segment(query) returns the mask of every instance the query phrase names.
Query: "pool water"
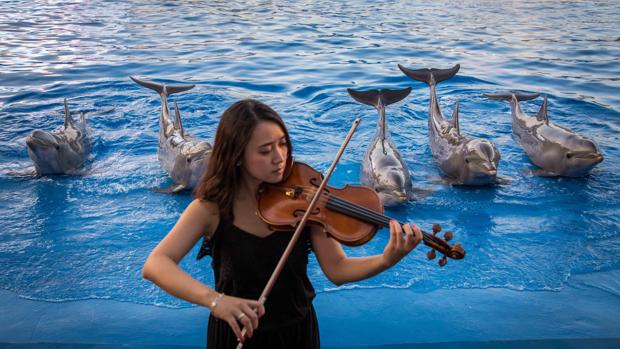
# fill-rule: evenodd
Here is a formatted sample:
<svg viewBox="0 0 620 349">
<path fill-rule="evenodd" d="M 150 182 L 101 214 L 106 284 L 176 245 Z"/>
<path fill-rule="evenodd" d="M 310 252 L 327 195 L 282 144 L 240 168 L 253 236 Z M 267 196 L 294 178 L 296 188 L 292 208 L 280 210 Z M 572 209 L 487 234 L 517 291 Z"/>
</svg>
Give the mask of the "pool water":
<svg viewBox="0 0 620 349">
<path fill-rule="evenodd" d="M 612 315 L 620 311 L 620 160 L 620 7 L 613 1 L 433 2 L 362 1 L 353 3 L 252 1 L 243 4 L 186 2 L 96 1 L 71 3 L 7 1 L 0 12 L 0 215 L 4 224 L 0 236 L 0 288 L 5 296 L 0 307 L 11 310 L 0 325 L 0 343 L 62 342 L 156 344 L 165 341 L 164 334 L 125 336 L 101 331 L 88 337 L 71 337 L 76 327 L 59 328 L 40 320 L 48 315 L 46 308 L 61 313 L 66 308 L 93 304 L 134 314 L 150 312 L 176 318 L 186 316 L 206 322 L 205 313 L 193 305 L 171 297 L 140 276 L 145 257 L 173 225 L 192 198 L 190 194 L 166 195 L 151 190 L 172 184 L 157 160 L 159 96 L 129 80 L 129 74 L 166 83 L 194 83 L 195 89 L 170 97 L 178 102 L 186 132 L 211 141 L 221 112 L 235 100 L 251 97 L 266 102 L 282 115 L 291 133 L 296 159 L 325 172 L 356 115 L 363 120 L 330 181 L 330 185 L 358 184 L 361 161 L 376 129 L 377 112 L 350 99 L 345 89 L 414 88 L 410 96 L 386 110 L 391 135 L 411 171 L 414 186 L 425 194 L 403 207 L 386 210 L 388 216 L 415 223 L 428 230 L 438 222 L 467 250 L 466 258 L 441 268 L 424 257 L 428 248 L 420 247 L 395 267 L 371 279 L 337 287 L 327 281 L 313 256 L 307 270 L 318 293 L 316 303 L 323 343 L 328 346 L 384 345 L 566 339 L 620 338 L 620 321 Z M 531 175 L 536 168 L 511 136 L 510 104 L 486 99 L 481 94 L 510 89 L 541 93 L 549 98 L 549 120 L 595 140 L 606 158 L 585 178 L 550 178 Z M 442 113 L 451 115 L 454 102 L 459 100 L 461 133 L 491 140 L 502 153 L 498 173 L 504 184 L 491 187 L 458 187 L 447 184 L 430 154 L 427 127 L 429 88 L 404 76 L 396 66 L 447 68 L 461 63 L 460 73 L 437 86 Z M 35 129 L 51 130 L 61 125 L 64 97 L 73 111 L 84 111 L 93 133 L 93 151 L 81 176 L 15 176 L 32 170 L 24 139 Z M 208 259 L 196 262 L 197 247 L 180 263 L 185 270 L 208 285 L 214 283 Z M 384 230 L 365 246 L 345 249 L 351 257 L 381 253 L 389 238 Z M 179 329 L 193 333 L 184 344 L 202 346 L 205 328 Z M 535 115 L 543 100 L 521 103 L 525 112 Z M 413 332 L 407 322 L 426 320 Z M 88 319 L 103 326 L 95 311 Z M 523 321 L 510 323 L 506 311 Z M 492 323 L 501 331 L 481 330 Z M 576 306 L 574 296 L 587 303 Z"/>
</svg>

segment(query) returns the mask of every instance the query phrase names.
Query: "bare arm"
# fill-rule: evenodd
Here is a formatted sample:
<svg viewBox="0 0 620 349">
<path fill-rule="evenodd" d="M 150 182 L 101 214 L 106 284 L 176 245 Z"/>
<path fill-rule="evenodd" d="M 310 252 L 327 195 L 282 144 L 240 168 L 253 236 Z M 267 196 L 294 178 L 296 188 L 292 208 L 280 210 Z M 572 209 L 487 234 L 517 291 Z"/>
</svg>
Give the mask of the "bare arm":
<svg viewBox="0 0 620 349">
<path fill-rule="evenodd" d="M 210 203 L 194 200 L 186 209 L 172 229 L 150 254 L 145 263 L 142 271 L 143 277 L 151 281 L 168 293 L 176 297 L 198 305 L 207 306 L 216 298 L 219 293 L 195 279 L 180 268 L 178 264 L 204 234 L 211 236 L 218 222 L 217 207 Z"/>
<path fill-rule="evenodd" d="M 422 239 L 422 235 L 418 227 L 413 226 L 413 231 L 409 225 L 403 225 L 406 237 L 402 237 L 402 229 L 397 222 L 393 221 L 390 224 L 390 240 L 383 253 L 384 254 L 365 257 L 351 258 L 347 257 L 339 242 L 330 237 L 319 228 L 313 228 L 311 236 L 313 247 L 319 263 L 323 271 L 329 280 L 337 285 L 367 279 L 384 271 L 394 265 L 412 250 L 413 250 Z"/>
<path fill-rule="evenodd" d="M 177 265 L 202 236 L 212 237 L 219 222 L 219 212 L 215 204 L 195 199 L 187 208 L 172 229 L 154 249 L 146 260 L 142 271 L 143 277 L 151 281 L 168 293 L 178 298 L 200 305 L 208 306 L 214 316 L 227 322 L 240 340 L 244 340 L 241 335 L 241 326 L 248 328 L 248 336 L 251 337 L 254 329 L 258 327 L 258 320 L 265 312 L 264 306 L 257 301 L 228 296 L 220 295 L 217 291 L 193 278 Z M 215 299 L 219 300 L 217 306 L 209 307 Z"/>
</svg>

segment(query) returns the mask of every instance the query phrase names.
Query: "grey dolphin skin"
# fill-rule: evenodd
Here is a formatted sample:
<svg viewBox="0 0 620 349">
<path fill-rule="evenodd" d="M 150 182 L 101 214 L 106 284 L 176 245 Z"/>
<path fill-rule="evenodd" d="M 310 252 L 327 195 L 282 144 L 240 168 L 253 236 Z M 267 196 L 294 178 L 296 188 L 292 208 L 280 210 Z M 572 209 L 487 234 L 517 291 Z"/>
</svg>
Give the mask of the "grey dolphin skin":
<svg viewBox="0 0 620 349">
<path fill-rule="evenodd" d="M 377 109 L 379 117 L 376 133 L 362 162 L 361 179 L 362 184 L 369 186 L 377 192 L 384 206 L 396 206 L 412 198 L 412 183 L 409 171 L 390 137 L 385 118 L 385 106 L 398 102 L 410 94 L 411 88 L 400 90 L 377 90 L 361 91 L 347 90 L 351 97 L 361 103 L 373 106 Z"/>
<path fill-rule="evenodd" d="M 34 164 L 36 174 L 40 175 L 73 174 L 81 167 L 90 153 L 91 149 L 91 145 L 90 130 L 87 124 L 83 112 L 78 121 L 72 119 L 65 97 L 64 102 L 64 125 L 52 132 L 37 130 L 31 133 L 26 139 L 28 153 Z"/>
<path fill-rule="evenodd" d="M 533 163 L 543 170 L 538 172 L 543 175 L 552 176 L 580 177 L 588 174 L 591 169 L 604 159 L 598 147 L 593 141 L 570 130 L 550 122 L 547 113 L 547 97 L 545 96 L 544 101 L 537 115 L 533 116 L 526 115 L 520 108 L 519 102 L 537 98 L 539 94 L 527 94 L 519 92 L 511 92 L 507 93 L 487 94 L 483 96 L 496 100 L 507 100 L 511 102 L 512 126 L 512 132 L 515 139 L 521 146 Z"/>
<path fill-rule="evenodd" d="M 168 99 L 169 95 L 189 90 L 196 85 L 168 85 L 142 80 L 135 77 L 129 77 L 135 82 L 159 93 L 161 98 L 162 106 L 160 117 L 160 124 L 158 154 L 158 158 L 163 167 L 173 180 L 173 184 L 170 188 L 157 191 L 172 193 L 193 189 L 206 169 L 209 155 L 212 149 L 210 142 L 197 139 L 186 133 L 183 127 L 178 106 L 175 101 L 175 119 L 171 118 L 169 110 Z"/>
<path fill-rule="evenodd" d="M 430 87 L 430 101 L 428 125 L 429 129 L 429 145 L 433 156 L 440 168 L 451 180 L 453 184 L 466 185 L 484 185 L 496 183 L 497 168 L 500 157 L 500 153 L 492 142 L 485 139 L 467 137 L 460 133 L 458 100 L 455 105 L 451 121 L 447 121 L 441 113 L 436 94 L 436 86 L 439 82 L 452 78 L 458 71 L 461 66 L 457 64 L 451 69 L 423 69 L 413 70 L 397 65 L 403 73 L 412 79 L 424 82 Z"/>
</svg>

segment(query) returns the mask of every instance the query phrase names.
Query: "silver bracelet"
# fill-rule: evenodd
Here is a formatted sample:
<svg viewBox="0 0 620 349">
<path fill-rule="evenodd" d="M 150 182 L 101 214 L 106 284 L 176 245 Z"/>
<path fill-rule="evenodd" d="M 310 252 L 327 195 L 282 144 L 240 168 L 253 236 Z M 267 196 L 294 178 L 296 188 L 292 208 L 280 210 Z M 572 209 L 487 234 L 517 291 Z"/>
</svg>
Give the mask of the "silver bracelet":
<svg viewBox="0 0 620 349">
<path fill-rule="evenodd" d="M 215 297 L 213 301 L 211 301 L 209 308 L 212 310 L 217 306 L 219 301 L 224 295 L 224 293 L 220 293 L 217 297 Z"/>
</svg>

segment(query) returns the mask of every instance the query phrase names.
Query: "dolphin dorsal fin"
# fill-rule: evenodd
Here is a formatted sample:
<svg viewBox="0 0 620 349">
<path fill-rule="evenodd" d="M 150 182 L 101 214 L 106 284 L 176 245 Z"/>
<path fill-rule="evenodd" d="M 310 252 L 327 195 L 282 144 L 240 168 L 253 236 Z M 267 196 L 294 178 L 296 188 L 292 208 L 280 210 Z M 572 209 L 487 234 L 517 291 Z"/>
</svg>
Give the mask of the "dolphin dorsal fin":
<svg viewBox="0 0 620 349">
<path fill-rule="evenodd" d="M 180 113 L 177 102 L 175 101 L 174 100 L 175 112 L 175 128 L 179 129 L 182 136 L 184 136 L 184 130 L 181 118 Z"/>
<path fill-rule="evenodd" d="M 64 127 L 67 128 L 67 126 L 71 125 L 72 127 L 74 126 L 73 121 L 73 120 L 70 115 L 68 105 L 67 100 L 68 99 L 64 98 L 64 111 L 65 115 L 64 122 Z"/>
<path fill-rule="evenodd" d="M 546 125 L 547 124 L 549 123 L 547 111 L 547 107 L 548 103 L 547 100 L 547 96 L 545 96 L 544 99 L 543 104 L 542 104 L 540 109 L 536 116 L 536 117 L 539 121 L 543 121 Z"/>
<path fill-rule="evenodd" d="M 458 100 L 456 100 L 452 116 L 452 122 L 453 126 L 456 130 L 458 135 L 460 135 L 459 115 L 459 105 Z"/>
</svg>

